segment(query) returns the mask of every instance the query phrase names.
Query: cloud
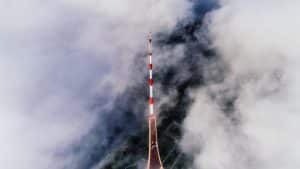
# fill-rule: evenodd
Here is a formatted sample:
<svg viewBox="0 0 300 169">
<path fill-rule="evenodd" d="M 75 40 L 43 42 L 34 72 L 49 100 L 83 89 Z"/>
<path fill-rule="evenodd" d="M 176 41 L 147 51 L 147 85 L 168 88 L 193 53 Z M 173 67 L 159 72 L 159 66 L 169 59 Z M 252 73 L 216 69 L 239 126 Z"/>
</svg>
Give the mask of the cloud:
<svg viewBox="0 0 300 169">
<path fill-rule="evenodd" d="M 195 97 L 196 101 L 185 122 L 186 133 L 182 143 L 185 150 L 194 154 L 196 168 L 212 169 L 227 168 L 286 169 L 300 168 L 300 164 L 298 159 L 300 155 L 297 131 L 300 129 L 300 108 L 297 102 L 300 95 L 298 87 L 300 82 L 297 76 L 300 50 L 299 49 L 300 41 L 297 37 L 300 33 L 300 22 L 294 19 L 299 13 L 300 2 L 294 0 L 280 1 L 263 0 L 259 1 L 228 0 L 220 2 L 221 7 L 207 16 L 207 25 L 212 43 L 212 47 L 216 49 L 217 53 L 221 58 L 218 63 L 207 69 L 207 87 L 198 91 Z M 213 71 L 224 70 L 222 74 L 213 75 Z M 228 111 L 229 105 L 223 103 L 233 103 L 233 108 Z M 191 143 L 189 137 L 200 141 Z M 216 79 L 225 79 L 221 81 Z"/>
<path fill-rule="evenodd" d="M 171 31 L 178 21 L 186 16 L 190 6 L 189 2 L 182 0 L 175 0 L 157 1 L 151 5 L 149 1 L 143 0 L 117 1 L 105 0 L 101 1 L 89 0 L 81 0 L 71 1 L 67 0 L 47 1 L 32 0 L 24 2 L 13 0 L 1 0 L 0 15 L 0 73 L 1 77 L 0 90 L 0 112 L 1 116 L 0 123 L 0 133 L 1 138 L 0 145 L 0 168 L 12 169 L 53 168 L 59 169 L 68 166 L 78 158 L 68 152 L 68 148 L 79 141 L 97 122 L 102 110 L 111 108 L 116 95 L 123 92 L 130 83 L 135 83 L 130 81 L 131 67 L 138 52 L 145 50 L 146 44 L 145 38 L 151 27 L 152 32 L 165 31 Z M 91 108 L 95 104 L 99 106 L 96 110 Z M 106 135 L 102 135 L 105 140 Z"/>
</svg>

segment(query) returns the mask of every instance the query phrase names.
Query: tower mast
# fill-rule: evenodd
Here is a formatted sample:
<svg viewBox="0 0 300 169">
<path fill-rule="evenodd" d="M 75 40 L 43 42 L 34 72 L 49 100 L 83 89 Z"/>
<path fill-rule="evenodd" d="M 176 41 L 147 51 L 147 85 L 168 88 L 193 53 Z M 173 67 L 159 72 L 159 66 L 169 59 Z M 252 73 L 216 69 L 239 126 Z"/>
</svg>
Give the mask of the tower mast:
<svg viewBox="0 0 300 169">
<path fill-rule="evenodd" d="M 148 39 L 148 45 L 149 69 L 149 81 L 148 79 L 149 87 L 149 115 L 148 119 L 149 127 L 149 135 L 148 154 L 148 159 L 147 168 L 145 169 L 163 169 L 163 166 L 160 158 L 158 144 L 157 130 L 156 121 L 156 116 L 154 113 L 154 108 L 153 89 L 153 76 L 152 72 L 153 68 L 152 59 L 153 54 L 152 51 L 152 36 L 150 31 Z"/>
</svg>

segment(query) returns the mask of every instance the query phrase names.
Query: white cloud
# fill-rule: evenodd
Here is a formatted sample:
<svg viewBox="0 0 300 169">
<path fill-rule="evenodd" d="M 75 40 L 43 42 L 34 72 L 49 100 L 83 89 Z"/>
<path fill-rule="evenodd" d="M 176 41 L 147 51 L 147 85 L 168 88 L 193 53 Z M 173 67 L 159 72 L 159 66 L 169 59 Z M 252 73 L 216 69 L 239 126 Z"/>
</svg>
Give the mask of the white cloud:
<svg viewBox="0 0 300 169">
<path fill-rule="evenodd" d="M 206 111 L 205 107 L 214 107 L 216 103 L 208 103 L 198 98 L 185 123 L 188 135 L 202 138 L 204 143 L 197 144 L 204 150 L 195 154 L 196 161 L 194 166 L 205 169 L 233 168 L 280 169 L 292 169 L 300 167 L 299 159 L 300 153 L 299 135 L 297 133 L 300 128 L 300 108 L 298 102 L 300 94 L 298 87 L 300 82 L 297 73 L 299 72 L 300 52 L 299 48 L 300 22 L 296 18 L 299 14 L 300 2 L 295 0 L 280 1 L 268 0 L 255 0 L 251 1 L 237 0 L 221 1 L 221 8 L 214 11 L 208 17 L 208 25 L 213 44 L 218 53 L 229 67 L 224 83 L 211 85 L 204 89 L 207 92 L 199 92 L 197 97 L 208 97 L 207 93 L 213 91 L 219 95 L 225 95 L 221 91 L 228 90 L 237 95 L 235 115 L 242 123 L 237 126 L 231 123 L 218 122 L 217 124 L 207 120 L 206 116 L 214 120 L 223 113 L 217 110 Z M 195 126 L 189 125 L 193 121 L 201 125 Z M 190 144 L 188 140 L 183 140 L 183 145 Z M 227 130 L 232 127 L 237 131 Z M 239 147 L 246 150 L 241 151 Z"/>
<path fill-rule="evenodd" d="M 76 0 L 46 1 L 32 0 L 28 1 L 0 0 L 0 74 L 1 78 L 0 87 L 0 138 L 0 168 L 13 169 L 33 169 L 62 168 L 77 158 L 63 151 L 88 132 L 95 122 L 96 112 L 90 111 L 89 106 L 95 102 L 94 98 L 98 95 L 105 97 L 108 101 L 119 92 L 122 92 L 128 83 L 130 67 L 136 54 L 146 49 L 146 36 L 151 27 L 153 32 L 171 30 L 180 19 L 187 15 L 190 4 L 184 0 L 172 0 L 158 1 L 150 8 L 150 1 L 144 0 L 115 1 L 107 0 L 98 1 L 94 0 Z"/>
</svg>

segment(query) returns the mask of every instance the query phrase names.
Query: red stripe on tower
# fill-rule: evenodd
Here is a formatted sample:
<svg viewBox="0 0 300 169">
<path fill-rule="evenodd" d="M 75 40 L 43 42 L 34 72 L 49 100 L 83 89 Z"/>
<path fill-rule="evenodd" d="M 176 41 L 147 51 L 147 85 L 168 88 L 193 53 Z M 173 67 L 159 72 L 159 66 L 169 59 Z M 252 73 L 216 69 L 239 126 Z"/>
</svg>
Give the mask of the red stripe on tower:
<svg viewBox="0 0 300 169">
<path fill-rule="evenodd" d="M 149 69 L 152 70 L 153 66 L 152 64 L 149 64 Z"/>
<path fill-rule="evenodd" d="M 152 86 L 154 81 L 152 80 L 154 79 L 149 79 L 148 83 L 149 83 L 150 86 Z"/>
<path fill-rule="evenodd" d="M 149 102 L 150 106 L 152 104 L 154 104 L 154 99 L 151 97 L 149 97 Z"/>
</svg>

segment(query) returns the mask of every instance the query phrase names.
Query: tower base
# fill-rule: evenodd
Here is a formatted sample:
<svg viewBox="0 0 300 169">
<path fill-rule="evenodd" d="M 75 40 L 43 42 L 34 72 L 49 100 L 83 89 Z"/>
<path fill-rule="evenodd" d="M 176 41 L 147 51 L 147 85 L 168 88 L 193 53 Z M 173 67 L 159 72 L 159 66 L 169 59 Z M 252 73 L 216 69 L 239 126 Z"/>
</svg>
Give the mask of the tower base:
<svg viewBox="0 0 300 169">
<path fill-rule="evenodd" d="M 160 158 L 158 144 L 157 133 L 156 120 L 156 116 L 154 115 L 150 115 L 148 119 L 149 125 L 149 137 L 148 158 L 147 169 L 163 169 L 163 166 Z"/>
</svg>

